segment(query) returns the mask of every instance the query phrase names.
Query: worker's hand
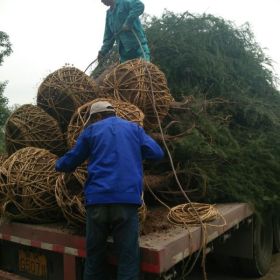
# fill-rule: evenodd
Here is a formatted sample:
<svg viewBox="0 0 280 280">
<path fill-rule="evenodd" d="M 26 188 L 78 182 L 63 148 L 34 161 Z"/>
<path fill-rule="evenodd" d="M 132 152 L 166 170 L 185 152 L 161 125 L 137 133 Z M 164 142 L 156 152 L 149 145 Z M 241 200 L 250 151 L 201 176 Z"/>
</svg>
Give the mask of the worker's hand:
<svg viewBox="0 0 280 280">
<path fill-rule="evenodd" d="M 98 59 L 98 63 L 100 63 L 103 59 L 104 57 L 102 53 L 100 51 L 98 54 L 97 61 Z"/>
<path fill-rule="evenodd" d="M 129 25 L 125 24 L 123 25 L 121 30 L 125 32 L 133 30 L 132 29 Z"/>
</svg>

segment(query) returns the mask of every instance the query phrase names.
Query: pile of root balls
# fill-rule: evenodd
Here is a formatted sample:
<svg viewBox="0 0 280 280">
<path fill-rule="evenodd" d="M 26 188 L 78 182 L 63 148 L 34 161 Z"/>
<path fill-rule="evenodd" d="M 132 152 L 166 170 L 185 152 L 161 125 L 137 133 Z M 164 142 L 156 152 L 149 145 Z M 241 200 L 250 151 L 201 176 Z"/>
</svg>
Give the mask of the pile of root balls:
<svg viewBox="0 0 280 280">
<path fill-rule="evenodd" d="M 173 99 L 169 91 L 165 75 L 154 64 L 137 59 L 116 65 L 98 83 L 93 79 L 75 67 L 66 66 L 52 73 L 44 79 L 38 90 L 36 105 L 26 104 L 18 107 L 10 116 L 5 125 L 5 140 L 7 156 L 1 160 L 0 177 L 0 205 L 1 215 L 10 220 L 33 223 L 40 223 L 57 222 L 64 219 L 71 225 L 79 226 L 85 224 L 85 211 L 83 189 L 87 176 L 86 162 L 70 174 L 59 173 L 55 171 L 55 163 L 57 159 L 74 146 L 78 137 L 89 120 L 89 112 L 92 104 L 101 100 L 110 102 L 116 110 L 116 115 L 146 128 L 151 129 L 157 126 L 167 115 Z M 144 222 L 147 212 L 147 207 L 144 203 L 139 209 L 140 220 Z"/>
</svg>

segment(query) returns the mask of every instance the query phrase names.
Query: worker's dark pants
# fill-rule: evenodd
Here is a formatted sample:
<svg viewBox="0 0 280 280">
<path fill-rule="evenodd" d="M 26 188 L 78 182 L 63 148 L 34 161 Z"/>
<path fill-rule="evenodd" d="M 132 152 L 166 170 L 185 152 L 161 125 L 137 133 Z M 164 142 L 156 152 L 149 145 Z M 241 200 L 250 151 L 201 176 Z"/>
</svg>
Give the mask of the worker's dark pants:
<svg viewBox="0 0 280 280">
<path fill-rule="evenodd" d="M 139 268 L 140 264 L 139 247 L 138 239 L 139 235 L 138 214 L 138 205 L 109 205 L 91 206 L 87 207 L 86 242 L 87 250 L 87 254 L 84 275 L 84 280 L 105 280 L 109 279 L 108 272 L 108 268 L 106 265 L 106 250 L 107 238 L 111 233 L 113 238 L 117 256 L 118 265 L 117 280 L 139 280 Z"/>
</svg>

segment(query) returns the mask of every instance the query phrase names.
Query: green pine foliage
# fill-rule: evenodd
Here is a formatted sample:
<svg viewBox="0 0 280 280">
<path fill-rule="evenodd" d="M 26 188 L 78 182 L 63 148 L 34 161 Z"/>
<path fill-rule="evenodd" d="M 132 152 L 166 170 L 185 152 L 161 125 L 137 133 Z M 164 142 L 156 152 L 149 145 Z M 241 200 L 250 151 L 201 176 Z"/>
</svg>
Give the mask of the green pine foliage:
<svg viewBox="0 0 280 280">
<path fill-rule="evenodd" d="M 188 106 L 188 110 L 173 114 L 173 118 L 180 123 L 168 130 L 168 135 L 175 135 L 191 127 L 191 132 L 173 141 L 169 145 L 179 176 L 186 189 L 200 190 L 200 195 L 193 198 L 210 202 L 219 202 L 240 201 L 249 202 L 259 210 L 268 209 L 280 209 L 280 96 L 276 86 L 276 78 L 272 70 L 270 60 L 255 40 L 248 24 L 237 28 L 233 23 L 210 15 L 175 14 L 167 11 L 159 18 L 147 18 L 145 25 L 153 63 L 159 66 L 166 75 L 172 95 L 179 101 L 187 97 L 194 96 L 193 101 Z M 167 164 L 160 166 L 165 172 L 171 167 Z M 166 119 L 164 126 L 171 120 Z"/>
</svg>

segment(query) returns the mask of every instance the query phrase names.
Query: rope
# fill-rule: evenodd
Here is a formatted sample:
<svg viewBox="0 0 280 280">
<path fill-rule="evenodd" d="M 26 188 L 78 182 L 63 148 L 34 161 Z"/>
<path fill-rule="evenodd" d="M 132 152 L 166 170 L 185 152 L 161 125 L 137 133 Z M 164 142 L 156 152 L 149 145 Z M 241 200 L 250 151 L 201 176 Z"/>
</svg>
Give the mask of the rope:
<svg viewBox="0 0 280 280">
<path fill-rule="evenodd" d="M 152 104 L 152 97 L 150 93 L 150 83 L 147 77 L 147 73 L 143 67 L 142 60 L 134 59 L 118 65 L 109 73 L 108 73 L 100 84 L 100 88 L 103 93 L 108 96 L 131 103 L 139 107 L 145 115 L 144 124 L 145 127 L 154 128 L 158 126 L 158 122 L 156 118 Z M 158 69 L 159 68 L 150 63 L 147 66 L 153 78 L 153 92 L 158 112 L 161 119 L 162 119 L 167 115 L 169 107 L 173 99 L 169 91 L 164 73 Z"/>
<path fill-rule="evenodd" d="M 113 46 L 110 51 L 104 56 L 100 59 L 100 62 L 99 60 L 98 62 L 98 57 L 91 62 L 86 68 L 84 71 L 85 74 L 87 70 L 96 62 L 100 63 L 100 64 L 104 63 L 105 60 L 108 56 L 109 58 L 109 56 L 113 49 Z M 115 34 L 114 34 L 109 43 L 110 44 L 114 41 L 115 41 L 118 35 L 122 32 L 123 32 L 121 29 L 120 31 Z"/>
<path fill-rule="evenodd" d="M 140 224 L 141 225 L 143 224 L 146 219 L 147 215 L 147 209 L 144 199 L 144 192 L 142 192 L 142 197 L 141 195 L 142 200 L 142 204 L 141 205 L 138 209 L 138 213 Z"/>
<path fill-rule="evenodd" d="M 95 98 L 99 97 L 99 92 L 97 84 L 80 70 L 74 67 L 63 67 L 48 75 L 38 89 L 37 100 L 37 105 L 53 117 L 58 121 L 63 132 L 67 130 L 68 124 L 75 110 L 83 104 L 92 100 Z"/>
<path fill-rule="evenodd" d="M 83 196 L 83 184 L 85 181 L 87 176 L 87 172 L 86 165 L 84 164 L 75 170 L 77 171 L 70 174 L 62 173 L 56 181 L 55 190 L 55 194 L 56 200 L 65 218 L 68 222 L 68 224 L 73 225 L 80 226 L 86 222 L 86 213 Z"/>
<path fill-rule="evenodd" d="M 86 71 L 99 59 L 97 58 L 91 62 L 84 71 L 85 74 L 86 72 Z"/>
<path fill-rule="evenodd" d="M 4 176 L 5 180 L 0 179 L 0 197 L 5 199 L 1 203 L 1 211 L 4 216 L 19 221 L 24 221 L 40 223 L 57 221 L 60 217 L 61 213 L 56 201 L 53 188 L 59 174 L 54 171 L 55 162 L 57 157 L 47 150 L 31 147 L 27 147 L 16 152 L 5 161 L 2 166 L 1 171 Z"/>
<path fill-rule="evenodd" d="M 191 225 L 201 225 L 202 229 L 202 241 L 200 249 L 196 256 L 194 261 L 191 266 L 183 277 L 189 274 L 192 270 L 197 261 L 199 256 L 202 250 L 203 255 L 202 258 L 202 264 L 204 279 L 207 280 L 207 277 L 205 265 L 206 250 L 207 240 L 207 227 L 209 222 L 214 220 L 218 217 L 221 217 L 224 223 L 220 225 L 210 225 L 213 226 L 222 227 L 226 224 L 225 220 L 215 207 L 212 205 L 205 204 L 193 203 L 185 192 L 179 180 L 174 164 L 172 156 L 165 140 L 165 139 L 158 112 L 157 111 L 156 104 L 153 92 L 153 86 L 151 74 L 146 64 L 145 66 L 146 70 L 149 76 L 153 102 L 153 106 L 157 119 L 163 143 L 168 155 L 172 169 L 176 182 L 180 189 L 182 193 L 188 202 L 187 204 L 178 205 L 178 206 L 171 208 L 161 201 L 157 199 L 159 201 L 169 209 L 168 219 L 172 224 L 179 225 L 183 225 L 188 231 L 190 233 L 188 226 Z M 141 43 L 137 35 L 133 29 L 132 31 L 136 38 L 142 51 L 144 57 L 145 57 L 145 53 Z M 156 195 L 152 192 L 154 196 Z"/>
<path fill-rule="evenodd" d="M 168 219 L 170 223 L 177 225 L 183 225 L 187 222 L 188 225 L 196 226 L 200 225 L 200 221 L 201 221 L 208 226 L 212 226 L 216 227 L 217 226 L 210 223 L 218 218 L 223 218 L 224 222 L 223 224 L 218 226 L 224 226 L 225 222 L 224 217 L 220 214 L 215 205 L 211 205 L 202 203 L 196 203 L 192 202 L 192 203 L 183 204 L 173 207 L 170 211 L 168 215 Z M 197 214 L 199 214 L 199 220 Z M 195 208 L 195 213 L 194 211 Z"/>
<path fill-rule="evenodd" d="M 27 104 L 20 107 L 15 111 L 12 114 L 8 119 L 6 123 L 5 130 L 5 137 L 6 149 L 9 155 L 11 155 L 18 150 L 22 148 L 30 146 L 44 149 L 48 150 L 55 154 L 59 155 L 63 155 L 65 152 L 65 140 L 63 135 L 60 130 L 58 122 L 54 118 L 49 115 L 42 109 L 35 105 Z"/>
<path fill-rule="evenodd" d="M 144 113 L 136 106 L 130 103 L 119 100 L 117 100 L 110 98 L 98 98 L 79 107 L 77 111 L 73 115 L 69 125 L 68 126 L 68 143 L 69 147 L 73 147 L 77 139 L 81 132 L 90 120 L 90 116 L 89 112 L 92 104 L 101 101 L 107 101 L 111 103 L 115 109 L 117 116 L 122 118 L 136 123 L 141 126 L 143 126 L 144 117 Z"/>
</svg>

